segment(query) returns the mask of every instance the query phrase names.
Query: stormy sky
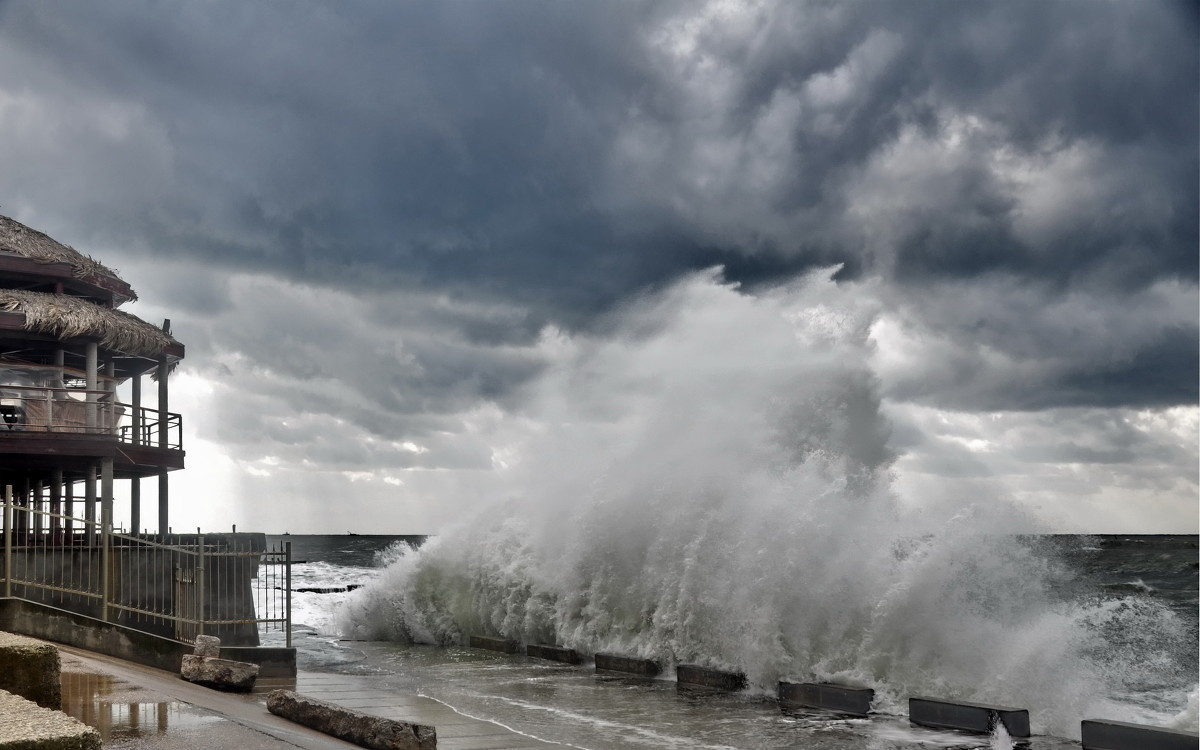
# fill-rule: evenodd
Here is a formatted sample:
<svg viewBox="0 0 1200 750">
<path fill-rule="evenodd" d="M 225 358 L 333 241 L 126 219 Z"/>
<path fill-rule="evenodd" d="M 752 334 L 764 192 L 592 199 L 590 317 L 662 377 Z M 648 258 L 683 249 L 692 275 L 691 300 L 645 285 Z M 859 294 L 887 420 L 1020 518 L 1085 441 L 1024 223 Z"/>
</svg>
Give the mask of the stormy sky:
<svg viewBox="0 0 1200 750">
<path fill-rule="evenodd" d="M 694 289 L 707 284 L 747 297 L 770 296 L 807 274 L 831 278 L 838 293 L 871 311 L 871 359 L 890 432 L 896 490 L 910 505 L 984 495 L 1012 497 L 1053 530 L 1197 532 L 1197 515 L 1200 24 L 1196 3 L 1163 1 L 647 2 L 89 2 L 0 0 L 0 211 L 116 268 L 143 298 L 126 309 L 156 324 L 167 317 L 189 353 L 173 382 L 173 408 L 185 412 L 189 469 L 173 476 L 173 523 L 283 531 L 433 532 L 470 510 L 541 418 L 531 393 L 579 350 L 647 335 L 626 312 L 685 287 L 717 307 L 732 302 Z"/>
</svg>

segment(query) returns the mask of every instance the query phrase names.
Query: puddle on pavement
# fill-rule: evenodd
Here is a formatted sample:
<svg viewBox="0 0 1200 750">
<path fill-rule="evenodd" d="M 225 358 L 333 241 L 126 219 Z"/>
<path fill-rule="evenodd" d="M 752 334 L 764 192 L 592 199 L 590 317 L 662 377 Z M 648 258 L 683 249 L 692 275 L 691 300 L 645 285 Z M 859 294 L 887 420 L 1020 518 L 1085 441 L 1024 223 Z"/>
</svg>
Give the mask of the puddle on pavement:
<svg viewBox="0 0 1200 750">
<path fill-rule="evenodd" d="M 184 730 L 225 722 L 224 718 L 177 701 L 138 701 L 138 695 L 143 694 L 137 686 L 105 675 L 65 672 L 61 674 L 63 711 L 97 730 L 103 742 L 125 738 L 161 735 L 171 730 Z"/>
</svg>

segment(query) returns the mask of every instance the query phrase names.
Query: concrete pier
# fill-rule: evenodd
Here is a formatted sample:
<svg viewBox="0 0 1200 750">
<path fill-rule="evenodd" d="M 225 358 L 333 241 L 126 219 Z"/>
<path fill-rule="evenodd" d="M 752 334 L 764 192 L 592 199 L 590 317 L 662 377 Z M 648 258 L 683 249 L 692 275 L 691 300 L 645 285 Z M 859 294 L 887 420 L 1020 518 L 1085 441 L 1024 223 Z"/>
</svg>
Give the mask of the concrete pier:
<svg viewBox="0 0 1200 750">
<path fill-rule="evenodd" d="M 595 670 L 622 672 L 647 677 L 655 677 L 661 673 L 661 666 L 657 661 L 609 654 L 603 654 L 597 653 L 595 657 Z"/>
<path fill-rule="evenodd" d="M 828 683 L 793 683 L 781 680 L 778 684 L 778 698 L 782 706 L 791 706 L 822 709 L 860 716 L 868 716 L 874 697 L 874 690 L 867 688 L 856 688 Z"/>
<path fill-rule="evenodd" d="M 957 729 L 977 733 L 990 733 L 997 722 L 1001 722 L 1011 737 L 1024 738 L 1030 736 L 1029 716 L 1027 709 L 1022 709 L 923 697 L 909 699 L 910 720 L 914 723 L 930 727 Z"/>
</svg>

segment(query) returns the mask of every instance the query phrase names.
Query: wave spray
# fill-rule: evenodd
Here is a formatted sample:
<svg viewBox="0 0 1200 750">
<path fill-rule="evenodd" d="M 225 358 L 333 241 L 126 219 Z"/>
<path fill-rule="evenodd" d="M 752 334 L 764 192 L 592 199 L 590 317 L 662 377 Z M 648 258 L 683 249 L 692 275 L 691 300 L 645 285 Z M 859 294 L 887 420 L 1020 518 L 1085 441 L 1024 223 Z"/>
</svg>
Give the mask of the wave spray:
<svg viewBox="0 0 1200 750">
<path fill-rule="evenodd" d="M 909 695 L 929 695 L 1034 707 L 1035 731 L 1074 736 L 1084 714 L 1136 720 L 1180 709 L 1126 705 L 1120 698 L 1149 684 L 1190 686 L 1173 659 L 1184 630 L 1170 613 L 1136 597 L 1104 601 L 1066 597 L 1067 573 L 1042 551 L 1029 519 L 1001 497 L 964 497 L 936 508 L 891 491 L 893 454 L 875 377 L 868 366 L 875 309 L 869 299 L 830 282 L 828 273 L 809 276 L 786 288 L 751 295 L 723 282 L 716 271 L 696 275 L 621 312 L 601 334 L 571 337 L 548 331 L 542 341 L 555 362 L 529 390 L 497 459 L 504 459 L 485 505 L 413 554 L 399 554 L 376 581 L 350 598 L 340 628 L 356 637 L 447 644 L 477 632 L 528 642 L 562 644 L 584 653 L 607 652 L 741 669 L 759 691 L 773 692 L 777 679 L 830 680 L 876 688 L 878 710 L 903 713 Z"/>
</svg>

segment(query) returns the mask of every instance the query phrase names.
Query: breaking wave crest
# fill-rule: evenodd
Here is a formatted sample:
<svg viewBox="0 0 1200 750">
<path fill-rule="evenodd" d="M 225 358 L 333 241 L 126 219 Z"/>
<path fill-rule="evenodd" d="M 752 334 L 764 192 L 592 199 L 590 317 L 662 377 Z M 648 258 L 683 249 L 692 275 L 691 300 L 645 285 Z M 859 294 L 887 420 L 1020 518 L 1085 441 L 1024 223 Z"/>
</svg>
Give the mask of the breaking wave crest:
<svg viewBox="0 0 1200 750">
<path fill-rule="evenodd" d="M 1154 687 L 1195 685 L 1173 658 L 1185 630 L 1170 612 L 1134 595 L 1118 600 L 1078 600 L 1065 595 L 1067 575 L 1029 532 L 1037 531 L 1015 506 L 997 497 L 964 497 L 948 507 L 904 501 L 891 490 L 889 432 L 868 360 L 873 308 L 818 274 L 788 288 L 751 296 L 721 282 L 716 272 L 696 276 L 622 313 L 604 336 L 555 336 L 559 362 L 531 389 L 489 502 L 458 527 L 440 534 L 415 553 L 399 550 L 376 581 L 350 596 L 339 626 L 354 637 L 446 644 L 478 632 L 534 643 L 559 643 L 584 653 L 611 652 L 742 669 L 756 688 L 771 693 L 778 678 L 832 680 L 875 687 L 881 710 L 902 712 L 908 695 L 929 694 L 1034 707 L 1035 730 L 1074 736 L 1085 713 L 1132 720 L 1175 715 L 1182 706 L 1130 704 L 1124 697 Z"/>
</svg>

